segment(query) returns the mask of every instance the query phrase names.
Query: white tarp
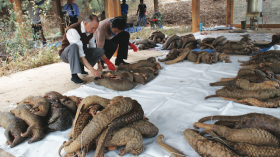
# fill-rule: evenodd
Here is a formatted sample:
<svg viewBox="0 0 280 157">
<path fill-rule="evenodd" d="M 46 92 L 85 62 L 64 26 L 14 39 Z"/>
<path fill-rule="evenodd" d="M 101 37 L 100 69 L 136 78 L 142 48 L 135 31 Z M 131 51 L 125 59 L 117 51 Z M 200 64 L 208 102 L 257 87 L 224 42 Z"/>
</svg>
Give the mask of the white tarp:
<svg viewBox="0 0 280 157">
<path fill-rule="evenodd" d="M 159 133 L 165 136 L 165 142 L 182 151 L 188 156 L 193 157 L 199 156 L 191 147 L 184 138 L 182 132 L 187 128 L 193 128 L 192 124 L 201 118 L 206 116 L 217 115 L 239 115 L 254 112 L 269 114 L 280 118 L 280 109 L 263 108 L 243 105 L 238 103 L 217 98 L 212 98 L 204 100 L 206 96 L 214 94 L 216 90 L 222 87 L 210 87 L 209 83 L 218 81 L 222 78 L 235 77 L 240 66 L 237 60 L 248 60 L 249 56 L 231 56 L 232 63 L 218 63 L 210 65 L 204 64 L 195 64 L 192 62 L 186 61 L 170 65 L 161 64 L 163 69 L 160 72 L 157 78 L 145 85 L 138 85 L 132 90 L 123 92 L 113 91 L 102 86 L 98 86 L 93 83 L 88 85 L 84 85 L 77 89 L 65 93 L 66 96 L 75 95 L 81 97 L 85 97 L 91 95 L 98 95 L 102 97 L 109 98 L 121 95 L 126 97 L 130 97 L 137 100 L 143 107 L 146 117 L 159 128 Z M 58 131 L 47 134 L 41 141 L 30 144 L 27 143 L 27 140 L 14 148 L 11 148 L 5 144 L 6 139 L 4 135 L 4 129 L 0 127 L 0 147 L 6 151 L 16 156 L 27 157 L 58 157 L 58 149 L 64 141 L 68 141 L 67 135 L 70 129 L 62 132 Z M 169 154 L 156 143 L 156 137 L 153 138 L 145 138 L 143 142 L 145 149 L 139 157 L 163 157 Z M 105 154 L 105 157 L 118 157 L 118 151 L 111 151 Z M 93 156 L 94 151 L 87 153 L 87 157 Z M 131 153 L 124 156 L 133 156 Z"/>
</svg>

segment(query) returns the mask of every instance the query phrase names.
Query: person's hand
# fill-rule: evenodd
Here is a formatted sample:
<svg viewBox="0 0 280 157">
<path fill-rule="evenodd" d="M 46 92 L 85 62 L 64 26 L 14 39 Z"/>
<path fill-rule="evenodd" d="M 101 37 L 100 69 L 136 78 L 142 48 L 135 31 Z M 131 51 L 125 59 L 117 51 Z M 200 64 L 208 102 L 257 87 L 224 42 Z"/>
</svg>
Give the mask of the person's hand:
<svg viewBox="0 0 280 157">
<path fill-rule="evenodd" d="M 129 46 L 133 49 L 134 52 L 137 52 L 138 49 L 137 48 L 135 45 L 129 42 Z"/>
<path fill-rule="evenodd" d="M 115 67 L 113 63 L 108 59 L 107 58 L 104 62 L 108 65 L 108 69 L 114 71 L 115 71 Z"/>
<path fill-rule="evenodd" d="M 138 16 L 138 13 L 136 13 L 136 16 Z"/>
<path fill-rule="evenodd" d="M 145 10 L 144 15 L 146 15 L 146 11 Z"/>
<path fill-rule="evenodd" d="M 153 19 L 152 22 L 158 21 L 158 19 Z"/>
<path fill-rule="evenodd" d="M 93 69 L 91 72 L 94 77 L 98 77 L 101 78 L 101 76 L 98 70 Z"/>
</svg>

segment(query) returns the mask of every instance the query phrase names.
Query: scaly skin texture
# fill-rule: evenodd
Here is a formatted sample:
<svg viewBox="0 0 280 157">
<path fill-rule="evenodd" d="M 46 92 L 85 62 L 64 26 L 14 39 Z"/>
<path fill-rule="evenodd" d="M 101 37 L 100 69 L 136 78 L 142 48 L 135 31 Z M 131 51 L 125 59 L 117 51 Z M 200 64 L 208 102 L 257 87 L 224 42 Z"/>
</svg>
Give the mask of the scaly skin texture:
<svg viewBox="0 0 280 157">
<path fill-rule="evenodd" d="M 230 58 L 231 57 L 225 54 L 226 53 L 221 53 L 220 55 L 219 53 L 218 59 L 220 62 L 231 63 Z"/>
<path fill-rule="evenodd" d="M 217 38 L 206 37 L 208 38 L 204 38 L 202 41 L 202 43 L 213 43 L 213 41 Z"/>
<path fill-rule="evenodd" d="M 236 151 L 240 151 L 245 154 L 249 157 L 279 157 L 280 155 L 280 151 L 279 147 L 267 146 L 257 146 L 243 143 L 239 143 L 235 145 L 234 148 Z"/>
<path fill-rule="evenodd" d="M 77 109 L 77 107 L 81 100 L 81 98 L 76 98 L 78 97 L 73 96 L 69 98 L 67 96 L 63 96 L 63 95 L 55 91 L 50 91 L 46 93 L 45 93 L 44 97 L 48 100 L 50 101 L 54 101 L 59 102 L 59 101 L 65 106 L 71 110 L 71 112 L 75 114 Z"/>
<path fill-rule="evenodd" d="M 144 120 L 138 120 L 140 121 L 136 121 L 127 125 L 126 126 L 126 127 L 130 127 L 135 129 L 139 131 L 143 136 L 144 137 L 148 138 L 155 137 L 158 133 L 159 129 L 152 123 L 148 121 Z"/>
<path fill-rule="evenodd" d="M 117 79 L 122 80 L 124 80 L 125 79 L 130 81 L 133 82 L 133 75 L 131 73 L 127 72 L 121 72 L 117 77 Z"/>
<path fill-rule="evenodd" d="M 48 123 L 47 126 L 48 130 L 46 131 L 63 131 L 71 127 L 72 123 L 73 114 L 72 114 L 70 110 L 59 102 L 54 101 L 50 101 L 51 106 L 48 114 L 46 118 L 48 119 Z"/>
<path fill-rule="evenodd" d="M 236 122 L 232 122 L 224 121 L 218 120 L 220 121 L 217 121 L 213 124 L 216 125 L 220 125 L 225 126 L 229 128 L 234 128 L 236 126 Z"/>
<path fill-rule="evenodd" d="M 253 74 L 255 75 L 247 75 L 239 77 L 240 79 L 244 79 L 250 81 L 251 83 L 255 83 L 267 81 L 269 80 L 265 77 L 257 75 Z M 223 81 L 219 81 L 214 83 L 211 83 L 208 85 L 213 86 L 228 86 L 237 87 L 236 82 L 238 78 L 231 78 L 233 79 L 229 78 L 231 79 L 227 79 L 229 81 L 225 81 L 223 80 L 227 80 L 226 79 L 222 79 Z"/>
<path fill-rule="evenodd" d="M 131 73 L 136 74 L 142 75 L 143 76 L 145 80 L 144 79 L 144 83 L 146 83 L 152 80 L 156 77 L 154 73 L 151 69 L 147 69 L 140 68 L 136 69 L 131 70 Z"/>
<path fill-rule="evenodd" d="M 75 140 L 68 146 L 63 149 L 68 153 L 71 153 L 86 145 L 87 144 L 95 138 L 96 138 L 99 133 L 106 128 L 108 124 L 114 120 L 116 118 L 124 114 L 125 114 L 131 110 L 133 106 L 133 101 L 129 98 L 121 98 L 123 99 L 119 99 L 111 101 L 109 106 L 108 106 L 98 114 L 95 116 L 93 118 L 83 130 L 82 134 L 79 135 L 76 140 Z"/>
<path fill-rule="evenodd" d="M 188 47 L 184 49 L 183 50 L 177 58 L 173 60 L 168 62 L 163 62 L 168 65 L 176 63 L 184 60 L 190 52 L 191 50 L 192 49 Z"/>
<path fill-rule="evenodd" d="M 118 70 L 128 70 L 140 68 L 145 67 L 152 67 L 157 69 L 161 69 L 161 68 L 160 64 L 156 62 L 152 62 L 147 60 L 140 60 L 136 63 L 134 63 L 125 65 L 121 64 L 119 65 Z"/>
<path fill-rule="evenodd" d="M 241 128 L 257 128 L 265 130 L 269 132 L 275 136 L 279 138 L 280 138 L 280 119 L 270 115 L 257 113 L 248 113 L 250 114 L 246 114 L 237 116 L 224 116 L 220 115 L 212 116 L 205 117 L 200 119 L 199 122 L 201 122 L 201 123 L 212 119 L 213 120 L 219 120 L 233 122 L 239 122 L 238 126 L 236 126 L 236 129 Z"/>
<path fill-rule="evenodd" d="M 202 57 L 203 56 L 209 54 L 207 51 L 203 51 L 199 53 L 197 58 L 197 62 L 196 60 L 195 64 L 199 64 Z"/>
<path fill-rule="evenodd" d="M 113 90 L 120 91 L 127 91 L 133 89 L 137 84 L 125 79 L 126 80 L 120 80 L 108 78 L 95 78 L 93 82 L 97 85 L 100 85 Z"/>
<path fill-rule="evenodd" d="M 133 128 L 127 127 L 125 127 L 118 130 L 114 131 L 110 137 L 107 141 L 104 146 L 106 147 L 113 146 L 124 146 L 125 144 L 125 148 L 122 150 L 120 150 L 120 154 L 118 155 L 122 156 L 126 154 L 126 153 L 130 153 L 134 155 L 138 155 L 142 152 L 144 148 L 142 143 L 143 139 L 141 133 L 135 129 Z"/>
<path fill-rule="evenodd" d="M 213 47 L 217 46 L 217 45 L 219 42 L 225 40 L 223 39 L 227 39 L 223 36 L 220 36 L 218 37 L 213 41 L 212 46 L 215 46 Z"/>
<path fill-rule="evenodd" d="M 267 81 L 260 83 L 250 83 L 250 81 L 243 79 L 237 79 L 236 82 L 236 86 L 242 89 L 247 90 L 259 90 L 264 89 L 262 90 L 269 89 L 279 89 L 279 83 L 275 81 Z"/>
<path fill-rule="evenodd" d="M 196 62 L 197 61 L 198 53 L 196 52 L 191 52 L 193 53 L 189 53 L 187 56 L 187 60 L 188 60 L 192 62 Z"/>
<path fill-rule="evenodd" d="M 75 140 L 81 133 L 87 124 L 91 121 L 92 117 L 88 110 L 85 110 L 79 117 L 76 123 L 73 134 L 73 139 Z"/>
<path fill-rule="evenodd" d="M 29 104 L 20 104 L 22 105 L 18 105 L 15 109 L 11 110 L 11 113 L 15 115 L 17 117 L 23 120 L 29 127 L 28 127 L 26 132 L 21 134 L 21 137 L 25 137 L 32 136 L 32 138 L 27 142 L 30 143 L 35 142 L 41 140 L 44 136 L 44 131 L 42 121 L 40 117 L 31 113 L 29 109 L 33 106 Z"/>
<path fill-rule="evenodd" d="M 81 101 L 80 105 L 79 105 L 73 122 L 73 126 L 70 131 L 68 135 L 67 136 L 69 139 L 72 138 L 73 134 L 73 128 L 75 128 L 76 122 L 82 112 L 83 112 L 91 106 L 92 106 L 96 104 L 100 105 L 104 108 L 106 108 L 109 103 L 110 103 L 110 99 L 108 99 L 95 95 L 93 96 L 88 96 Z M 120 98 L 122 98 L 121 96 Z M 116 97 L 115 98 L 116 100 Z"/>
<path fill-rule="evenodd" d="M 248 98 L 239 100 L 237 99 L 225 98 L 221 97 L 224 99 L 239 102 L 237 103 L 241 103 L 247 105 L 262 107 L 269 108 L 276 108 L 280 107 L 280 101 L 272 102 L 268 102 L 267 100 L 265 101 L 261 101 L 257 99 L 253 98 Z"/>
<path fill-rule="evenodd" d="M 162 49 L 167 49 L 171 42 L 179 39 L 180 38 L 176 35 L 171 35 L 173 36 L 170 36 L 162 46 Z"/>
<path fill-rule="evenodd" d="M 217 135 L 221 136 L 226 139 L 233 142 L 247 143 L 250 144 L 262 146 L 277 146 L 279 145 L 279 141 L 277 138 L 267 131 L 260 129 L 255 128 L 251 128 L 231 129 L 224 126 L 218 125 L 213 125 L 197 122 L 193 124 L 194 127 L 199 128 L 203 128 L 207 130 L 210 130 L 216 133 L 217 133 Z"/>
<path fill-rule="evenodd" d="M 175 39 L 174 41 L 172 41 L 166 49 L 169 50 L 174 49 L 176 46 L 175 47 L 176 41 Z"/>
<path fill-rule="evenodd" d="M 195 38 L 193 37 L 189 37 L 191 38 L 188 38 L 184 40 L 183 39 L 183 43 L 182 48 L 186 48 L 189 43 L 197 42 Z"/>
<path fill-rule="evenodd" d="M 254 59 L 263 58 L 267 56 L 277 54 L 275 55 L 280 55 L 280 51 L 278 50 L 272 50 L 268 51 L 264 51 L 259 53 L 254 56 L 251 57 L 251 59 Z"/>
<path fill-rule="evenodd" d="M 8 112 L 0 112 L 0 126 L 6 129 L 4 133 L 4 134 L 7 139 L 7 144 L 9 144 L 11 148 L 12 148 L 20 143 L 26 139 L 26 138 L 21 137 L 20 133 L 25 132 L 27 128 L 27 127 L 26 123 L 22 120 L 16 117 L 12 114 Z"/>
<path fill-rule="evenodd" d="M 160 134 L 159 136 L 158 134 L 157 141 L 158 145 L 164 149 L 174 157 L 183 157 L 185 156 L 182 152 L 171 146 L 163 142 L 164 136 L 165 135 Z"/>
<path fill-rule="evenodd" d="M 255 90 L 249 91 L 241 89 L 239 89 L 232 87 L 224 87 L 221 89 L 216 91 L 216 95 L 208 96 L 204 98 L 206 99 L 212 97 L 218 97 L 216 96 L 230 98 L 240 99 L 251 98 L 255 98 L 260 100 L 264 100 L 275 97 L 279 97 L 280 96 L 280 92 L 278 89 L 262 90 Z"/>
<path fill-rule="evenodd" d="M 197 153 L 204 157 L 239 157 L 239 155 L 235 154 L 232 150 L 225 146 L 219 143 L 208 140 L 202 136 L 201 136 L 195 131 L 190 129 L 186 129 L 183 133 L 186 140 Z"/>
<path fill-rule="evenodd" d="M 44 97 L 38 96 L 30 96 L 26 98 L 25 99 L 18 103 L 17 103 L 18 105 L 25 104 L 29 104 L 33 105 L 31 109 L 30 108 L 31 113 L 36 114 L 34 115 L 42 116 L 42 117 L 47 115 L 49 107 L 49 102 Z"/>
<path fill-rule="evenodd" d="M 159 62 L 163 62 L 175 59 L 175 57 L 176 59 L 179 54 L 179 50 L 178 52 L 177 49 L 171 49 L 167 55 L 166 54 L 166 58 L 162 59 L 158 59 Z"/>
<path fill-rule="evenodd" d="M 206 54 L 201 57 L 201 61 L 205 64 L 212 64 L 214 60 L 214 62 L 217 60 L 216 57 L 209 53 L 207 54 Z"/>
<path fill-rule="evenodd" d="M 133 104 L 133 108 L 128 113 L 124 114 L 121 116 L 115 119 L 109 124 L 107 129 L 102 133 L 98 142 L 97 148 L 95 153 L 95 157 L 99 157 L 101 154 L 104 146 L 108 138 L 109 134 L 113 131 L 118 129 L 126 125 L 127 124 L 131 123 L 135 121 L 143 119 L 144 113 L 144 112 L 141 106 L 136 100 L 132 100 Z"/>
</svg>

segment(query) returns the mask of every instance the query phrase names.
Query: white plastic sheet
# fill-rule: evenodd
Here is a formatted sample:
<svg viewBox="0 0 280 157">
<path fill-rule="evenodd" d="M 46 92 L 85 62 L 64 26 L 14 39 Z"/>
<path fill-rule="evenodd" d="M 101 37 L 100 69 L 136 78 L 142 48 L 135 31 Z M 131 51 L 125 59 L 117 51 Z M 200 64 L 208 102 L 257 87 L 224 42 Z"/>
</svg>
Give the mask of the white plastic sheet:
<svg viewBox="0 0 280 157">
<path fill-rule="evenodd" d="M 65 93 L 66 96 L 75 95 L 81 97 L 85 97 L 91 95 L 98 95 L 102 97 L 109 98 L 120 95 L 136 99 L 143 107 L 145 114 L 149 119 L 153 123 L 159 128 L 159 133 L 165 136 L 165 142 L 182 151 L 188 156 L 195 157 L 199 156 L 191 147 L 184 138 L 182 132 L 187 128 L 193 128 L 192 124 L 204 116 L 219 115 L 239 115 L 254 112 L 269 114 L 280 118 L 279 109 L 263 108 L 243 105 L 238 103 L 217 98 L 211 98 L 204 100 L 206 96 L 214 94 L 216 90 L 222 87 L 210 87 L 209 83 L 218 81 L 222 78 L 235 77 L 240 66 L 237 60 L 248 60 L 249 56 L 231 56 L 232 63 L 224 63 L 220 62 L 212 65 L 202 64 L 193 64 L 193 62 L 186 61 L 170 65 L 161 64 L 163 68 L 159 73 L 158 77 L 145 85 L 138 85 L 132 90 L 123 92 L 113 91 L 102 86 L 98 86 L 93 83 L 88 85 L 84 85 L 77 89 Z M 58 131 L 47 134 L 41 141 L 30 144 L 25 141 L 19 145 L 12 149 L 5 144 L 6 139 L 4 135 L 4 129 L 0 127 L 0 147 L 6 151 L 16 156 L 27 157 L 58 157 L 58 149 L 63 142 L 68 140 L 67 135 L 70 129 L 62 132 Z M 145 138 L 143 142 L 145 149 L 139 157 L 163 157 L 169 154 L 156 143 L 156 137 L 154 138 Z M 105 154 L 105 157 L 118 157 L 118 151 L 111 151 Z M 93 156 L 94 151 L 90 151 L 87 155 L 87 157 Z M 126 157 L 134 155 L 127 154 Z"/>
</svg>

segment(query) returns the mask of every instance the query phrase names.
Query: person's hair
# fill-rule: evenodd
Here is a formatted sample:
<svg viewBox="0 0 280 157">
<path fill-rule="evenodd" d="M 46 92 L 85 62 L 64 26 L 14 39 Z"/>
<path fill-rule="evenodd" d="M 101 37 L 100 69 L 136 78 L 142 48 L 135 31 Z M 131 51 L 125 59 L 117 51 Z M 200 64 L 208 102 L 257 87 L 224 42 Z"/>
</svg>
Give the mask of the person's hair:
<svg viewBox="0 0 280 157">
<path fill-rule="evenodd" d="M 124 3 L 127 1 L 125 0 L 121 1 Z"/>
<path fill-rule="evenodd" d="M 126 24 L 125 20 L 121 17 L 115 17 L 112 22 L 112 28 L 116 28 L 120 30 L 124 30 L 126 26 Z"/>
<path fill-rule="evenodd" d="M 140 2 L 143 2 L 143 0 L 140 0 Z"/>
<path fill-rule="evenodd" d="M 93 14 L 88 15 L 85 19 L 84 22 L 90 23 L 94 20 L 98 22 L 99 22 L 99 20 L 97 16 Z"/>
<path fill-rule="evenodd" d="M 102 11 L 102 14 L 105 14 L 105 11 Z"/>
</svg>

